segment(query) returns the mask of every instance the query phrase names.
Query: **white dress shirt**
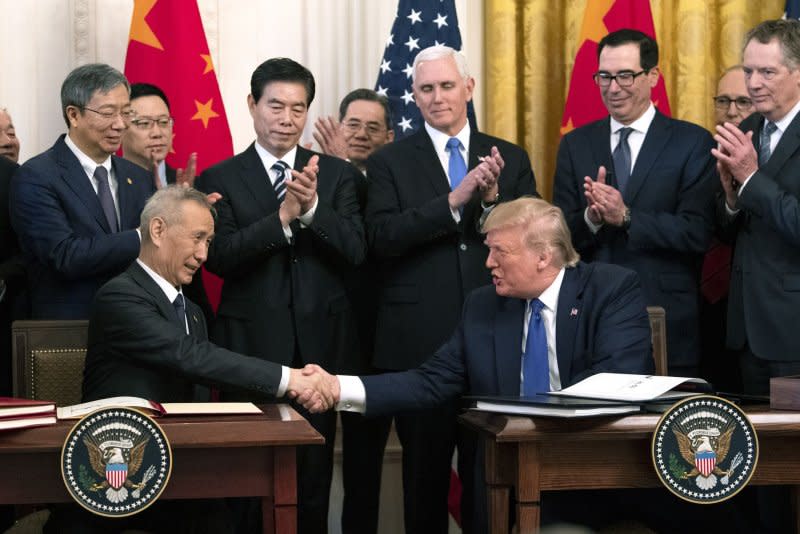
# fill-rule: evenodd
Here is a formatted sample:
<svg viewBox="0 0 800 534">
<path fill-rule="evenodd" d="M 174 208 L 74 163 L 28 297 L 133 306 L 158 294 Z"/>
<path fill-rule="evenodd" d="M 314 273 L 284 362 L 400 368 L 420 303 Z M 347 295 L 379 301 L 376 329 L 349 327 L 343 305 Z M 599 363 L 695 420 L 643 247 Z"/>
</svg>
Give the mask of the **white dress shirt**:
<svg viewBox="0 0 800 534">
<path fill-rule="evenodd" d="M 98 183 L 94 176 L 95 171 L 98 166 L 102 166 L 106 168 L 108 175 L 109 186 L 117 217 L 118 225 L 120 221 L 120 216 L 118 194 L 118 184 L 113 167 L 110 154 L 103 163 L 98 164 L 81 150 L 72 140 L 68 133 L 65 137 L 65 143 L 77 158 L 81 166 L 84 170 L 96 195 L 98 191 Z"/>
<path fill-rule="evenodd" d="M 447 177 L 452 189 L 452 179 L 449 175 L 449 165 L 450 153 L 447 147 L 447 143 L 451 137 L 457 138 L 461 143 L 459 150 L 465 163 L 465 167 L 468 171 L 468 149 L 471 130 L 468 120 L 465 125 L 455 136 L 451 136 L 434 128 L 426 122 L 424 124 L 425 129 L 430 137 L 436 153 L 442 166 L 444 172 Z M 459 223 L 461 216 L 459 210 L 451 208 L 451 213 L 455 221 Z"/>
</svg>

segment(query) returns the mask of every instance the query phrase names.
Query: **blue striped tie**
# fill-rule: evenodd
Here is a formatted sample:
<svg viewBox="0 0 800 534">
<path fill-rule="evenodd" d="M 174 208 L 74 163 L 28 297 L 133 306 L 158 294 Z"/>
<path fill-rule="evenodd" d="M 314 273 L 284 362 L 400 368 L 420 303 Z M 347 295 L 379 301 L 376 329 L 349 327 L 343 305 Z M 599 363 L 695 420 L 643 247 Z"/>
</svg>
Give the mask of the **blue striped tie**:
<svg viewBox="0 0 800 534">
<path fill-rule="evenodd" d="M 279 160 L 270 169 L 275 173 L 276 178 L 273 185 L 278 201 L 282 201 L 285 195 L 286 187 L 286 170 L 288 169 L 288 165 L 284 162 Z"/>
</svg>

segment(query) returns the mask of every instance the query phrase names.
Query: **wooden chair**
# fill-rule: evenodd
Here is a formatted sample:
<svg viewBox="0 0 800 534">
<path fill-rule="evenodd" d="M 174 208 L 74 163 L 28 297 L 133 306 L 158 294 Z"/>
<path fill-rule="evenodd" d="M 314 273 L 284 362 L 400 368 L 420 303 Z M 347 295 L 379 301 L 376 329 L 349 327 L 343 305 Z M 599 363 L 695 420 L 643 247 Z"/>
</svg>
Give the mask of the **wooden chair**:
<svg viewBox="0 0 800 534">
<path fill-rule="evenodd" d="M 665 311 L 663 307 L 655 306 L 648 306 L 647 310 L 649 317 L 654 361 L 655 365 L 655 374 L 663 376 L 668 375 L 667 353 L 666 324 Z"/>
<path fill-rule="evenodd" d="M 88 335 L 88 321 L 84 320 L 69 321 L 63 320 L 29 321 L 15 321 L 12 325 L 12 352 L 13 386 L 14 396 L 19 397 L 53 401 L 60 407 L 79 403 L 81 399 L 81 390 Z"/>
</svg>

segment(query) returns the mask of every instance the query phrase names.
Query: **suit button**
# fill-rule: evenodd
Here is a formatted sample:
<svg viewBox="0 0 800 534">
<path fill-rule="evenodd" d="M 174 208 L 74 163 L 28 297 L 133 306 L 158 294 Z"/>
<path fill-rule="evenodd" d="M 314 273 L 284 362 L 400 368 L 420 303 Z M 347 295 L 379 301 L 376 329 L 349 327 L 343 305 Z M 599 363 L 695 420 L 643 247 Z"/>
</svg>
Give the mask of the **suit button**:
<svg viewBox="0 0 800 534">
<path fill-rule="evenodd" d="M 463 243 L 462 242 L 459 246 L 460 250 L 462 251 L 466 251 L 467 249 L 467 245 Z"/>
<path fill-rule="evenodd" d="M 348 403 L 345 403 L 344 407 L 349 410 L 350 409 L 352 409 L 352 404 L 350 402 L 346 402 Z"/>
</svg>

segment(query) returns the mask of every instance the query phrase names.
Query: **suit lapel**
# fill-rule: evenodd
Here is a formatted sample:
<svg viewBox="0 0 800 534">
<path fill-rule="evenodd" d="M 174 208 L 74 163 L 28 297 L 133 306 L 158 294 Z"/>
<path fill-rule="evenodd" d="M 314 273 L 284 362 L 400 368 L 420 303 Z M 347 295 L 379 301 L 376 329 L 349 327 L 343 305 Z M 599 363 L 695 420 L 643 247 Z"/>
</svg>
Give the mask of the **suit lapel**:
<svg viewBox="0 0 800 534">
<path fill-rule="evenodd" d="M 120 158 L 116 156 L 112 156 L 112 164 L 117 184 L 117 188 L 120 218 L 120 231 L 125 230 L 132 226 L 127 223 L 132 220 L 134 221 L 133 227 L 138 226 L 138 221 L 140 214 L 132 199 L 133 196 L 132 191 L 137 179 L 125 173 L 126 164 L 120 162 Z"/>
<path fill-rule="evenodd" d="M 652 167 L 658 159 L 666 146 L 671 134 L 672 126 L 669 120 L 659 112 L 657 110 L 655 116 L 649 128 L 631 173 L 623 198 L 626 204 L 630 205 L 643 185 Z"/>
<path fill-rule="evenodd" d="M 776 181 L 785 174 L 791 174 L 776 172 L 783 167 L 787 160 L 795 154 L 800 146 L 800 114 L 797 114 L 784 132 L 770 157 L 764 167 L 766 174 L 773 176 Z M 760 131 L 763 126 L 763 121 L 760 121 L 758 129 L 754 136 L 760 140 Z M 756 154 L 760 148 L 756 146 Z M 795 179 L 794 175 L 791 175 L 791 180 Z"/>
<path fill-rule="evenodd" d="M 592 141 L 591 146 L 591 150 L 595 164 L 596 163 L 595 167 L 604 166 L 611 176 L 614 172 L 610 147 L 610 117 L 604 119 L 596 122 L 591 126 L 592 130 L 588 136 Z M 616 186 L 616 179 L 606 182 Z M 591 177 L 596 180 L 596 175 Z"/>
<path fill-rule="evenodd" d="M 556 320 L 556 351 L 560 377 L 562 386 L 571 383 L 571 377 L 572 361 L 574 357 L 575 335 L 578 323 L 581 319 L 582 307 L 581 295 L 584 282 L 580 267 L 572 268 L 567 267 L 565 272 L 558 298 L 558 308 Z"/>
<path fill-rule="evenodd" d="M 246 187 L 251 191 L 253 197 L 262 207 L 265 213 L 271 213 L 279 209 L 279 204 L 269 176 L 257 152 L 253 143 L 239 156 L 239 160 L 242 166 L 241 178 Z"/>
<path fill-rule="evenodd" d="M 522 334 L 526 302 L 521 299 L 497 297 L 498 301 L 497 312 L 495 318 L 494 333 L 494 343 L 496 371 L 498 382 L 498 392 L 502 395 L 520 395 L 520 381 L 522 350 Z"/>
<path fill-rule="evenodd" d="M 63 135 L 55 144 L 54 149 L 57 163 L 61 169 L 61 178 L 76 195 L 106 233 L 112 233 L 109 226 L 96 193 L 91 183 L 79 161 L 66 144 Z"/>
<path fill-rule="evenodd" d="M 432 142 L 425 129 L 421 128 L 419 132 L 414 135 L 414 141 L 417 148 L 420 152 L 420 156 L 413 162 L 408 162 L 409 165 L 418 167 L 416 175 L 422 177 L 428 177 L 432 187 L 437 195 L 444 195 L 450 193 L 450 185 L 446 174 L 441 164 Z"/>
<path fill-rule="evenodd" d="M 162 316 L 176 325 L 176 314 L 175 309 L 162 290 L 144 269 L 140 266 L 138 262 L 134 261 L 127 271 L 134 280 L 148 293 L 153 297 Z"/>
</svg>

